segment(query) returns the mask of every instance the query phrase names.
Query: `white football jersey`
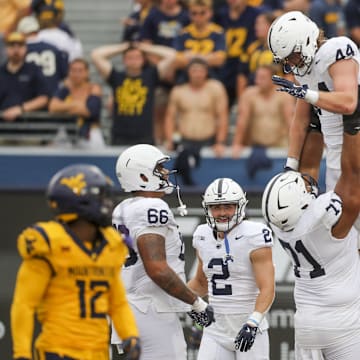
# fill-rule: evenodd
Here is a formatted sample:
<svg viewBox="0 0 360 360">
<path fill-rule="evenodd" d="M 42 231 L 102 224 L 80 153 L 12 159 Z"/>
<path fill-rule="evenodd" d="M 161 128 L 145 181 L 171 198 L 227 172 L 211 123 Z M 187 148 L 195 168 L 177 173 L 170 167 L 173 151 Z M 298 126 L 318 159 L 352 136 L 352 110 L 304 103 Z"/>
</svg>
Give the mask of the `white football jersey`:
<svg viewBox="0 0 360 360">
<path fill-rule="evenodd" d="M 307 85 L 312 90 L 334 91 L 334 87 L 333 82 L 329 74 L 329 67 L 337 61 L 345 59 L 353 59 L 360 64 L 360 57 L 359 50 L 355 43 L 350 39 L 344 36 L 330 38 L 322 45 L 316 53 L 312 67 L 311 72 L 302 77 L 296 76 L 296 80 L 302 85 Z M 324 141 L 327 149 L 326 162 L 327 169 L 328 168 L 340 171 L 341 167 L 341 151 L 343 139 L 343 115 L 334 113 L 321 109 L 317 109 L 321 125 L 322 132 L 324 136 Z M 327 186 L 327 191 L 334 189 L 335 183 L 329 180 Z M 360 69 L 359 67 L 358 80 L 360 86 Z"/>
<path fill-rule="evenodd" d="M 351 230 L 345 239 L 337 239 L 332 236 L 331 230 L 341 216 L 342 210 L 342 203 L 340 197 L 332 191 L 321 195 L 311 203 L 302 216 L 293 231 L 285 232 L 273 226 L 274 233 L 292 260 L 294 266 L 295 280 L 294 296 L 297 310 L 295 318 L 295 327 L 311 329 L 337 329 L 342 327 L 351 328 L 360 328 L 360 305 L 352 306 L 360 301 L 360 262 L 357 247 L 357 238 L 355 230 Z"/>
<path fill-rule="evenodd" d="M 251 252 L 260 248 L 273 246 L 273 242 L 271 230 L 265 225 L 259 222 L 244 220 L 226 235 L 230 246 L 227 252 L 225 240 L 216 240 L 213 233 L 212 229 L 206 224 L 199 225 L 195 231 L 193 237 L 193 246 L 197 251 L 203 263 L 203 269 L 208 281 L 208 289 L 209 303 L 214 307 L 215 313 L 224 314 L 251 314 L 254 310 L 256 300 L 259 290 L 256 284 L 250 258 Z M 232 258 L 226 261 L 227 254 Z"/>
<path fill-rule="evenodd" d="M 142 260 L 138 253 L 137 242 L 137 238 L 141 235 L 148 233 L 160 234 L 165 237 L 166 258 L 169 265 L 181 278 L 185 283 L 184 256 L 184 244 L 175 221 L 174 216 L 167 203 L 158 198 L 133 197 L 123 201 L 113 210 L 113 225 L 121 232 L 130 236 L 133 241 L 133 247 L 122 271 L 122 277 L 126 287 L 128 301 L 142 312 L 146 313 L 151 302 L 158 312 L 181 312 L 190 310 L 190 306 L 179 300 L 169 295 L 162 289 L 152 281 L 150 277 L 146 274 Z"/>
</svg>

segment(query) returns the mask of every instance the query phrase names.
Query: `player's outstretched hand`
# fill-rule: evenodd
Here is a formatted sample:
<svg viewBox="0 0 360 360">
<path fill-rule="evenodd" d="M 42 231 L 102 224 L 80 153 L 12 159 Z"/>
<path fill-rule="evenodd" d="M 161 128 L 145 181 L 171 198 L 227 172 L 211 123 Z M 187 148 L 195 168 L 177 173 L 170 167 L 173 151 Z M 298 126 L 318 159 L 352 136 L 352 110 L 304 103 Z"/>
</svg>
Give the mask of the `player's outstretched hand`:
<svg viewBox="0 0 360 360">
<path fill-rule="evenodd" d="M 140 341 L 138 337 L 133 337 L 133 336 L 123 340 L 122 344 L 122 348 L 125 354 L 125 359 L 128 360 L 139 360 L 141 351 Z"/>
<path fill-rule="evenodd" d="M 235 339 L 235 348 L 236 350 L 240 350 L 240 352 L 246 352 L 250 350 L 253 345 L 257 333 L 258 327 L 249 325 L 248 323 L 245 323 L 242 327 Z"/>
<path fill-rule="evenodd" d="M 211 323 L 215 322 L 214 310 L 213 310 L 212 306 L 207 303 L 199 297 L 197 299 L 192 306 L 192 310 L 191 311 L 187 313 L 192 319 L 195 323 L 201 326 L 207 327 L 207 326 L 211 325 Z"/>
<path fill-rule="evenodd" d="M 304 99 L 306 100 L 306 96 L 308 89 L 309 88 L 305 85 L 301 86 L 294 83 L 293 82 L 281 77 L 277 76 L 278 75 L 273 75 L 272 78 L 272 82 L 276 85 L 280 86 L 280 88 L 276 90 L 279 91 L 286 92 L 289 94 L 297 98 Z"/>
</svg>

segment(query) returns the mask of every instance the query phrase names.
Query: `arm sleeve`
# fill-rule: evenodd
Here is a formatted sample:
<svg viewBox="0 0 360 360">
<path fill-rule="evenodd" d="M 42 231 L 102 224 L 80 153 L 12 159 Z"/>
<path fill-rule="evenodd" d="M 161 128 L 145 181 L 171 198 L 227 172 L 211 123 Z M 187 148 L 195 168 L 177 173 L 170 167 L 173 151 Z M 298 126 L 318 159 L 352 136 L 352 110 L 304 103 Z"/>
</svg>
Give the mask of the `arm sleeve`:
<svg viewBox="0 0 360 360">
<path fill-rule="evenodd" d="M 13 342 L 13 354 L 14 358 L 22 357 L 32 359 L 32 340 L 34 328 L 34 314 L 36 309 L 43 297 L 51 277 L 51 269 L 48 264 L 44 259 L 36 258 L 29 258 L 22 263 L 18 272 L 13 300 L 11 308 L 11 330 Z"/>
</svg>

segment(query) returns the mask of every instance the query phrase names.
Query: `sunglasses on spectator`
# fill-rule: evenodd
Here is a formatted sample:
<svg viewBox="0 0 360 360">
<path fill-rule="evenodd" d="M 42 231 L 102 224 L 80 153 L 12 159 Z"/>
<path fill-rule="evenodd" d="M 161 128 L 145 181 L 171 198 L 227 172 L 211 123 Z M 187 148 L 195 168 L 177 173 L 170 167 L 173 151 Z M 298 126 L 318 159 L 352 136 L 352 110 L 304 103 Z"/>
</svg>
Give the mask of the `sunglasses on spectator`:
<svg viewBox="0 0 360 360">
<path fill-rule="evenodd" d="M 206 10 L 201 10 L 203 11 L 194 11 L 190 12 L 190 15 L 193 16 L 198 16 L 196 15 L 204 16 L 206 14 Z"/>
</svg>

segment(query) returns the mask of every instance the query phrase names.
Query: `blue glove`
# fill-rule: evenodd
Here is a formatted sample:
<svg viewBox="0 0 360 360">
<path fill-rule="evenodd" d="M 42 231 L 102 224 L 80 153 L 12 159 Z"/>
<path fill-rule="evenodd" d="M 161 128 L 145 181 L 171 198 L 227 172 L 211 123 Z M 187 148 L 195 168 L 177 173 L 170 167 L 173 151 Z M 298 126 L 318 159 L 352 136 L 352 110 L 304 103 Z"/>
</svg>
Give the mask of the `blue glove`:
<svg viewBox="0 0 360 360">
<path fill-rule="evenodd" d="M 138 337 L 130 337 L 125 339 L 124 339 L 122 343 L 122 348 L 125 354 L 125 359 L 128 360 L 139 360 L 141 351 L 140 341 Z"/>
<path fill-rule="evenodd" d="M 213 307 L 199 297 L 195 300 L 195 301 L 192 306 L 192 310 L 191 311 L 187 313 L 194 322 L 198 325 L 205 327 L 206 327 L 212 324 L 211 323 L 215 322 L 214 312 Z"/>
<path fill-rule="evenodd" d="M 291 81 L 288 80 L 284 78 L 282 78 L 276 75 L 272 75 L 272 82 L 276 85 L 280 86 L 282 87 L 276 90 L 279 91 L 286 92 L 290 95 L 300 99 L 305 99 L 308 90 L 308 86 L 306 85 L 301 86 L 297 85 Z"/>
<path fill-rule="evenodd" d="M 191 311 L 187 313 L 190 317 L 197 325 L 205 327 L 207 327 L 212 324 L 211 323 L 215 322 L 214 311 L 211 305 L 208 305 L 206 309 L 205 310 L 200 312 L 196 312 L 195 310 L 191 310 Z"/>
<path fill-rule="evenodd" d="M 251 349 L 252 346 L 255 340 L 256 335 L 258 328 L 259 327 L 254 326 L 254 327 L 249 325 L 248 323 L 245 323 L 239 332 L 234 341 L 236 350 L 240 350 L 240 352 L 246 352 Z"/>
</svg>

